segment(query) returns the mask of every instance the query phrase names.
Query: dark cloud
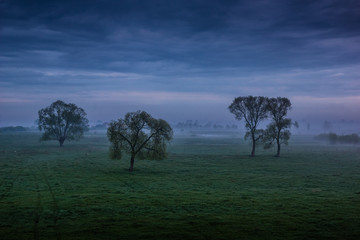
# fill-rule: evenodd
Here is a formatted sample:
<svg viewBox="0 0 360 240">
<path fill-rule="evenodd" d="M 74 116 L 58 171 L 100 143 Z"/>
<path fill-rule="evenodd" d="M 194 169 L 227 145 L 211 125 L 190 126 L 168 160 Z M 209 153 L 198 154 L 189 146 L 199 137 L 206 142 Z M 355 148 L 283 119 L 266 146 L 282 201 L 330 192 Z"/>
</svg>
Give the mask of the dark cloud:
<svg viewBox="0 0 360 240">
<path fill-rule="evenodd" d="M 177 63 L 188 63 L 196 67 L 235 67 L 246 66 L 273 67 L 321 64 L 337 64 L 336 60 L 338 56 L 327 55 L 328 47 L 311 46 L 312 42 L 335 38 L 340 39 L 358 36 L 360 27 L 359 6 L 358 2 L 344 1 L 278 1 L 178 1 L 98 1 L 9 1 L 4 3 L 3 30 L 4 54 L 8 54 L 6 50 L 13 52 L 31 49 L 58 51 L 64 51 L 64 64 L 70 62 L 78 67 L 93 67 L 106 68 L 108 63 L 115 60 L 138 61 L 151 61 L 168 60 Z M 344 63 L 350 58 L 359 60 L 358 53 L 346 52 L 339 61 Z"/>
<path fill-rule="evenodd" d="M 187 1 L 183 0 L 169 1 L 162 0 L 142 1 L 138 0 L 116 1 L 105 0 L 91 1 L 24 1 L 0 1 L 0 93 L 12 93 L 22 93 L 24 99 L 28 100 L 32 92 L 43 93 L 45 97 L 55 90 L 59 97 L 68 96 L 70 100 L 76 101 L 76 95 L 69 95 L 81 91 L 127 91 L 176 92 L 227 95 L 252 94 L 298 96 L 360 96 L 359 76 L 360 52 L 360 2 L 333 0 L 309 1 L 305 0 L 291 1 L 284 0 L 270 1 Z"/>
</svg>

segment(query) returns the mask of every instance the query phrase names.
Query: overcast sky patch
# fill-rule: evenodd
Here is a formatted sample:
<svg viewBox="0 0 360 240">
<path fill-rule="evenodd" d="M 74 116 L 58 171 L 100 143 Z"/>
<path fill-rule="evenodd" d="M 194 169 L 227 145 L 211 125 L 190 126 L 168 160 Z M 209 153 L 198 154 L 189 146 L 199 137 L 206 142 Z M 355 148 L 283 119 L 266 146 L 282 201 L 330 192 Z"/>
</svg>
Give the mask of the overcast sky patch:
<svg viewBox="0 0 360 240">
<path fill-rule="evenodd" d="M 125 110 L 141 106 L 141 101 L 151 110 L 171 119 L 180 118 L 184 119 L 204 117 L 211 119 L 228 119 L 227 107 L 235 96 L 243 95 L 286 96 L 294 102 L 293 112 L 316 119 L 343 117 L 360 120 L 360 115 L 353 105 L 360 95 L 360 1 L 325 0 L 315 1 L 288 1 L 284 0 L 270 1 L 167 1 L 163 0 L 143 1 L 128 0 L 116 1 L 30 1 L 14 0 L 0 2 L 0 108 L 1 114 L 0 125 L 29 119 L 29 109 L 35 112 L 30 116 L 35 119 L 38 108 L 45 106 L 58 99 L 84 104 L 91 109 L 91 116 L 97 119 L 96 108 L 102 118 L 113 118 L 113 107 L 118 104 Z M 86 97 L 100 100 L 89 105 L 84 101 Z M 199 114 L 199 105 L 204 109 L 213 109 Z M 322 108 L 333 103 L 335 107 L 329 110 Z M 341 111 L 335 113 L 336 108 L 347 109 L 348 113 Z M 314 100 L 308 108 L 307 101 L 300 98 Z M 180 115 L 170 109 L 175 106 Z M 317 98 L 329 101 L 327 105 Z"/>
</svg>

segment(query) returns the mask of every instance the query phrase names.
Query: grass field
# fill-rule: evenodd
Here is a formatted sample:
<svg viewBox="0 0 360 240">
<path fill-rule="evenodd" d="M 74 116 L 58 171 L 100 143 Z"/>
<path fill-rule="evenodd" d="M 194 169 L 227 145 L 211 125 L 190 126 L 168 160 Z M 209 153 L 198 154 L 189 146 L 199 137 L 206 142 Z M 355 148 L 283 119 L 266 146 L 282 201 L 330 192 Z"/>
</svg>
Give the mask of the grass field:
<svg viewBox="0 0 360 240">
<path fill-rule="evenodd" d="M 66 142 L 61 149 L 56 142 L 38 142 L 39 135 L 32 133 L 0 135 L 0 239 L 178 239 L 360 239 L 360 146 L 330 146 L 315 142 L 309 137 L 294 136 L 289 146 L 283 148 L 282 157 L 274 158 L 275 150 L 258 149 L 256 158 L 249 157 L 250 146 L 237 134 L 212 135 L 201 133 L 177 135 L 170 146 L 168 159 L 160 161 L 136 160 L 134 173 L 128 173 L 129 159 L 119 161 L 108 159 L 108 142 L 104 134 L 89 135 L 79 142 Z"/>
</svg>

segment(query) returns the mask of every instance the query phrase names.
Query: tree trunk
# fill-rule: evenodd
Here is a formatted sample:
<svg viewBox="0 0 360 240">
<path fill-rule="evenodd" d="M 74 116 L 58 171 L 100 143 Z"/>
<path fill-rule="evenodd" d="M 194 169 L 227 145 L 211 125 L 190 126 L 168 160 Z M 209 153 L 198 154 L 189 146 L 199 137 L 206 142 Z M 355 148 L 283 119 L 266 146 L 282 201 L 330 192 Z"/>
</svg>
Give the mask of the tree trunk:
<svg viewBox="0 0 360 240">
<path fill-rule="evenodd" d="M 62 147 L 65 140 L 65 138 L 64 137 L 60 137 L 59 141 L 60 147 Z"/>
<path fill-rule="evenodd" d="M 252 148 L 251 157 L 254 157 L 255 156 L 255 152 L 256 144 L 255 138 L 253 135 L 252 144 Z"/>
<path fill-rule="evenodd" d="M 279 139 L 277 139 L 277 152 L 276 157 L 279 157 L 280 155 L 280 148 L 281 148 Z"/>
<path fill-rule="evenodd" d="M 133 171 L 134 163 L 135 155 L 132 155 L 131 158 L 129 172 L 132 172 Z"/>
</svg>

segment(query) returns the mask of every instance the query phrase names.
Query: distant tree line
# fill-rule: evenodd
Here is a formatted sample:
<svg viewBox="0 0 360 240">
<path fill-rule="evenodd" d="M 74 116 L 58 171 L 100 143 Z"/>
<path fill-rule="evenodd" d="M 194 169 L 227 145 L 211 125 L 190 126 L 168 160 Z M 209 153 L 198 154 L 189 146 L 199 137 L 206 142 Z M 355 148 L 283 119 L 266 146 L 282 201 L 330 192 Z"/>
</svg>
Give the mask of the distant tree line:
<svg viewBox="0 0 360 240">
<path fill-rule="evenodd" d="M 104 123 L 98 124 L 97 124 L 94 126 L 90 127 L 89 131 L 90 130 L 94 130 L 92 131 L 101 130 L 107 130 L 109 123 L 105 122 Z"/>
<path fill-rule="evenodd" d="M 174 126 L 175 128 L 186 129 L 224 129 L 233 130 L 238 128 L 238 126 L 234 124 L 225 124 L 225 125 L 217 123 L 208 122 L 204 124 L 199 123 L 199 121 L 195 120 L 196 121 L 191 120 L 187 120 L 184 122 L 179 122 Z"/>
<path fill-rule="evenodd" d="M 1 127 L 0 129 L 0 133 L 4 133 L 19 132 L 23 132 L 28 131 L 28 128 L 26 128 L 22 126 L 10 126 L 8 127 Z"/>
<path fill-rule="evenodd" d="M 331 144 L 338 144 L 336 143 L 345 144 L 358 144 L 360 143 L 360 139 L 359 135 L 355 134 L 355 133 L 347 135 L 338 135 L 334 133 L 329 133 L 327 134 L 323 133 L 325 134 L 320 134 L 316 136 L 315 137 L 316 140 L 325 141 L 326 141 Z"/>
<path fill-rule="evenodd" d="M 245 135 L 245 139 L 251 139 L 252 145 L 251 156 L 255 156 L 256 145 L 261 144 L 266 148 L 271 148 L 275 143 L 277 146 L 277 151 L 276 156 L 279 158 L 282 144 L 288 144 L 291 134 L 289 130 L 293 124 L 298 128 L 298 123 L 293 121 L 289 118 L 286 117 L 289 110 L 291 110 L 291 103 L 289 99 L 283 97 L 271 98 L 260 96 L 241 96 L 234 99 L 232 103 L 229 107 L 230 112 L 234 114 L 237 120 L 244 120 L 247 131 Z M 260 123 L 270 117 L 271 122 L 266 129 L 259 129 Z"/>
</svg>

